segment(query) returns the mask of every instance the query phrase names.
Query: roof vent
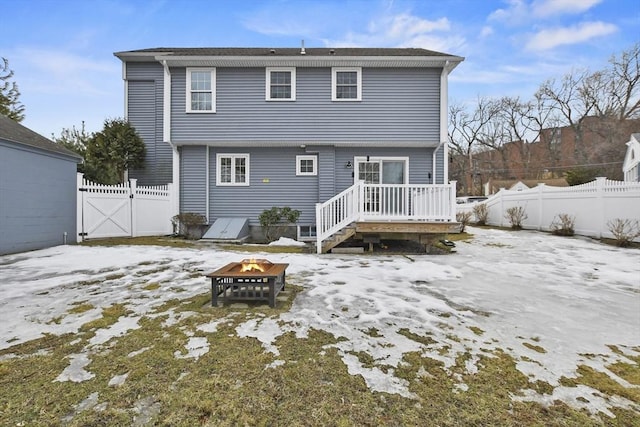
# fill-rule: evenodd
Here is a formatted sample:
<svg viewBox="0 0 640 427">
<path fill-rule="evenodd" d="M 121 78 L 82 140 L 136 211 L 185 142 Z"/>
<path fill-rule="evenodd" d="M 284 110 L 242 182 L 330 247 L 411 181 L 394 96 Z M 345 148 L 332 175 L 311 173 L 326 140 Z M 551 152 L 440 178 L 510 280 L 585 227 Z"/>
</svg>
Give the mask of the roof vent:
<svg viewBox="0 0 640 427">
<path fill-rule="evenodd" d="M 270 49 L 270 53 L 273 54 L 277 53 L 276 52 L 276 50 L 274 49 Z"/>
<path fill-rule="evenodd" d="M 300 55 L 301 53 L 301 55 L 305 55 L 306 53 L 304 44 L 304 40 L 302 40 L 301 47 Z"/>
<path fill-rule="evenodd" d="M 335 49 L 330 49 L 329 53 L 332 55 L 336 54 L 335 53 Z"/>
</svg>

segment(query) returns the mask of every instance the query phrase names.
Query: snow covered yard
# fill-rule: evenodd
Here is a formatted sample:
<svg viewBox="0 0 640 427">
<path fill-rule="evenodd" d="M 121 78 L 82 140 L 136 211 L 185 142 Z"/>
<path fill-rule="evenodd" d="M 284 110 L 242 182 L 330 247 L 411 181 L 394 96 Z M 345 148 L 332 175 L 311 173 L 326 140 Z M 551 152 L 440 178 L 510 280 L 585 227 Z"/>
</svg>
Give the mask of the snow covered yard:
<svg viewBox="0 0 640 427">
<path fill-rule="evenodd" d="M 417 255 L 319 255 L 283 253 L 251 254 L 275 262 L 288 262 L 287 283 L 295 285 L 275 311 L 263 304 L 210 307 L 210 288 L 204 274 L 248 254 L 211 247 L 179 248 L 152 246 L 83 247 L 63 246 L 34 252 L 0 257 L 0 387 L 15 390 L 0 397 L 0 424 L 45 423 L 80 424 L 102 420 L 143 424 L 153 421 L 170 424 L 306 424 L 413 424 L 427 419 L 444 426 L 486 421 L 490 424 L 627 425 L 640 422 L 640 250 L 613 248 L 588 239 L 556 237 L 545 233 L 468 228 L 475 238 L 457 243 L 456 254 L 441 256 Z M 233 397 L 245 400 L 243 410 L 232 405 Z M 34 394 L 23 404 L 18 395 Z M 65 401 L 56 401 L 52 396 L 68 395 Z"/>
</svg>

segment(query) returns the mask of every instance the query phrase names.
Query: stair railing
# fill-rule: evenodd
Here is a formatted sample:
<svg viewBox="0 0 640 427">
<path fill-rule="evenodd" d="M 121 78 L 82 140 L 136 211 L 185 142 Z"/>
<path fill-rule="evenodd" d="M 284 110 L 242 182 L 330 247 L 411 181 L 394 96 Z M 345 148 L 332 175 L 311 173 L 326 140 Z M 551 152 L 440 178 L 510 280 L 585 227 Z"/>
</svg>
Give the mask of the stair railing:
<svg viewBox="0 0 640 427">
<path fill-rule="evenodd" d="M 363 181 L 360 181 L 325 202 L 316 204 L 316 235 L 317 253 L 322 253 L 322 241 L 351 223 L 357 220 L 359 216 L 359 208 L 361 195 L 363 187 Z"/>
</svg>

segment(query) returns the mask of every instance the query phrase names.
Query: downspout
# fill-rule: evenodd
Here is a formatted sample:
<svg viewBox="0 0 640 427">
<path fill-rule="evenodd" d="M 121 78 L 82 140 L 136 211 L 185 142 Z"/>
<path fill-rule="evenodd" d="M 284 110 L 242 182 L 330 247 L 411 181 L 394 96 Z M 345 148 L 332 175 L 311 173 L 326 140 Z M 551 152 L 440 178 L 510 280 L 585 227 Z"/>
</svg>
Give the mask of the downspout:
<svg viewBox="0 0 640 427">
<path fill-rule="evenodd" d="M 443 146 L 444 150 L 443 155 L 443 184 L 447 184 L 449 180 L 448 177 L 448 146 L 447 142 L 448 134 L 448 75 L 452 69 L 450 61 L 446 60 L 441 73 L 440 92 L 440 143 L 438 147 Z M 434 164 L 434 172 L 435 170 L 435 162 Z"/>
<path fill-rule="evenodd" d="M 432 177 L 431 184 L 435 184 L 436 180 L 437 164 L 437 159 L 436 154 L 439 149 L 446 143 L 445 141 L 441 141 L 438 145 L 433 151 L 432 156 Z"/>
<path fill-rule="evenodd" d="M 172 211 L 172 216 L 179 214 L 180 210 L 180 154 L 177 146 L 171 142 L 171 75 L 169 67 L 166 60 L 161 61 L 164 70 L 163 89 L 163 142 L 168 143 L 172 149 L 172 184 L 174 196 Z"/>
<path fill-rule="evenodd" d="M 126 61 L 122 61 L 122 78 L 124 81 L 124 117 L 128 122 L 128 85 L 127 72 Z"/>
</svg>

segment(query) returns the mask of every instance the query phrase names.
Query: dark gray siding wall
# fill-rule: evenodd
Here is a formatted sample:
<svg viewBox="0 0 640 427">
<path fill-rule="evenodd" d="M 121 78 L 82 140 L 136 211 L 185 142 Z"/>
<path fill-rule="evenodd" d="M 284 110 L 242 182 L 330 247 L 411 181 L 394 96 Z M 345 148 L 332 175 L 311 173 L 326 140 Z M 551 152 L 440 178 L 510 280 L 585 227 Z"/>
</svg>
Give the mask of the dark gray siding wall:
<svg viewBox="0 0 640 427">
<path fill-rule="evenodd" d="M 209 154 L 210 174 L 209 178 L 210 208 L 210 221 L 222 217 L 243 217 L 250 218 L 252 225 L 259 225 L 258 217 L 262 211 L 275 207 L 282 207 L 287 206 L 301 211 L 300 223 L 315 223 L 315 204 L 318 200 L 319 196 L 318 176 L 296 176 L 296 155 L 308 154 L 303 149 L 291 147 L 285 148 L 253 148 L 239 149 L 238 147 L 228 148 L 210 147 Z M 250 157 L 250 186 L 216 186 L 216 153 L 248 153 Z"/>
<path fill-rule="evenodd" d="M 423 141 L 436 145 L 439 141 L 440 69 L 402 69 L 362 68 L 362 102 L 331 102 L 331 68 L 297 68 L 297 101 L 289 102 L 265 102 L 265 68 L 217 68 L 217 88 L 216 113 L 185 113 L 186 96 L 185 92 L 186 72 L 184 68 L 172 68 L 172 141 L 177 143 L 198 141 L 207 142 L 246 141 L 304 141 L 327 142 L 354 141 L 364 142 L 379 141 Z"/>
<path fill-rule="evenodd" d="M 191 212 L 206 215 L 206 182 L 207 178 L 206 169 L 206 146 L 187 146 L 180 148 L 180 212 Z"/>
<path fill-rule="evenodd" d="M 162 128 L 163 124 L 163 90 L 164 84 L 163 69 L 160 64 L 138 63 L 127 63 L 128 92 L 128 119 L 136 129 L 144 141 L 147 149 L 144 168 L 134 170 L 129 173 L 132 178 L 138 178 L 138 185 L 161 185 L 172 181 L 172 152 L 170 144 L 163 142 Z"/>
<path fill-rule="evenodd" d="M 64 233 L 67 233 L 67 243 L 76 243 L 76 162 L 70 159 L 0 141 L 0 254 L 14 253 L 60 245 L 64 243 Z"/>
</svg>

